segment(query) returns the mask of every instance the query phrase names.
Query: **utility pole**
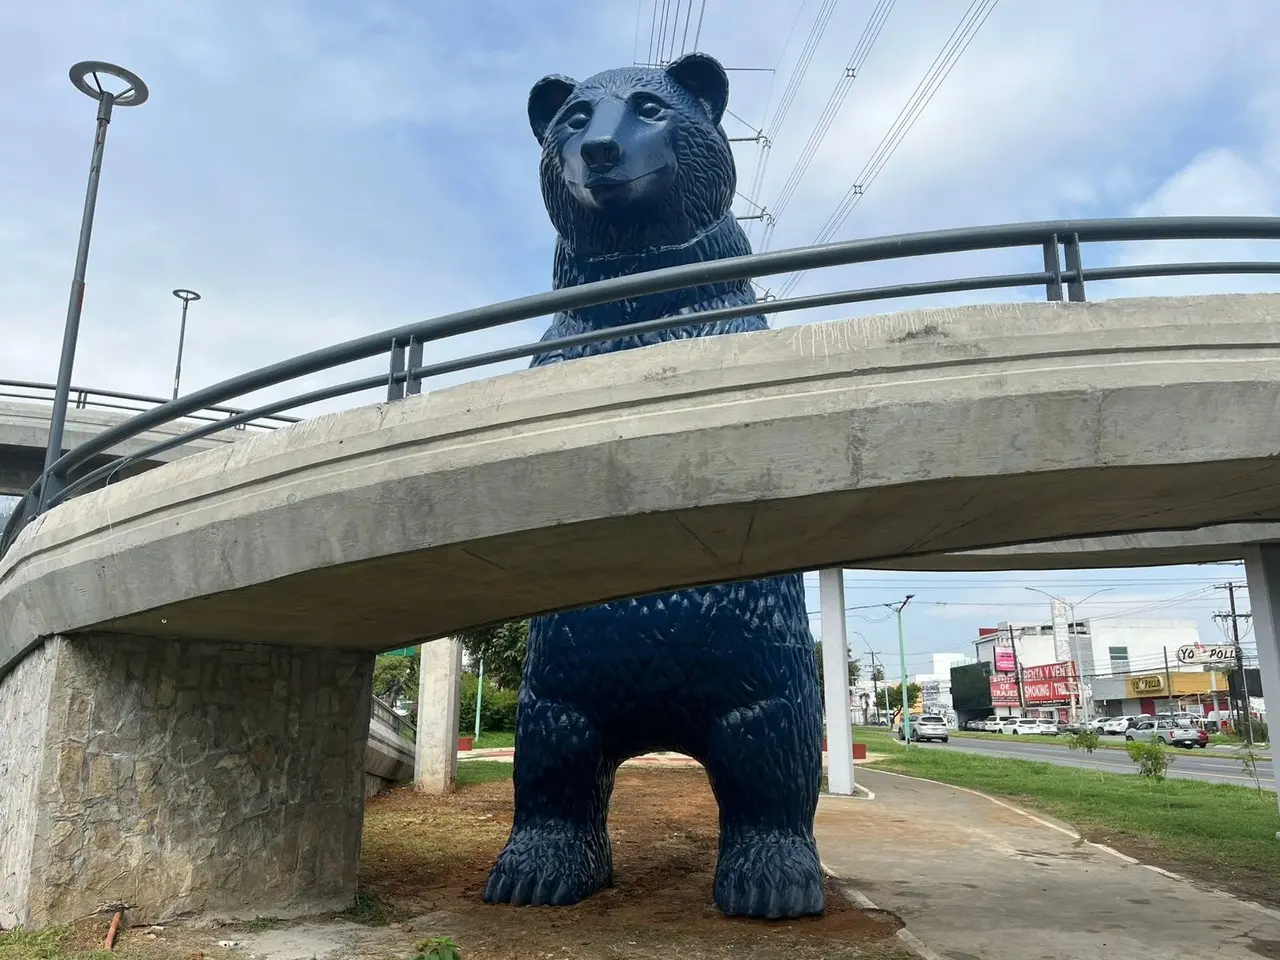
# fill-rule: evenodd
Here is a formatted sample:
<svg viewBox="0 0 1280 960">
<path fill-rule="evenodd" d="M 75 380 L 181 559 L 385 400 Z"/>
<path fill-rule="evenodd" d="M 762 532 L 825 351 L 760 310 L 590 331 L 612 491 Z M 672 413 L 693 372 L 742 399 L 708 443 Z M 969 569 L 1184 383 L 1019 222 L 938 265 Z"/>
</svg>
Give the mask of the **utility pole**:
<svg viewBox="0 0 1280 960">
<path fill-rule="evenodd" d="M 1174 696 L 1173 692 L 1167 646 L 1164 646 L 1163 651 L 1165 676 L 1168 712 L 1171 716 L 1175 713 L 1174 706 Z"/>
<path fill-rule="evenodd" d="M 898 604 L 885 604 L 896 613 L 897 621 L 900 663 L 901 685 L 901 694 L 904 744 L 909 748 L 910 740 L 910 709 L 905 653 L 902 612 L 905 607 L 914 596 L 909 594 Z"/>
<path fill-rule="evenodd" d="M 872 667 L 873 697 L 873 701 L 876 705 L 877 713 L 879 710 L 879 689 L 878 687 L 876 657 L 874 651 L 869 651 Z"/>
<path fill-rule="evenodd" d="M 1246 679 L 1242 648 L 1239 633 L 1238 621 L 1242 615 L 1237 613 L 1235 598 L 1236 583 L 1229 582 L 1218 587 L 1227 590 L 1229 599 L 1229 617 L 1231 621 L 1232 637 L 1235 649 L 1236 669 L 1239 679 L 1239 698 L 1237 712 L 1240 724 L 1244 727 L 1246 743 L 1252 747 L 1252 721 L 1249 705 L 1248 687 Z"/>
<path fill-rule="evenodd" d="M 1025 694 L 1022 677 L 1022 665 L 1016 649 L 1016 643 L 1012 624 L 1008 624 L 1008 631 L 1010 643 L 1010 647 L 1013 653 L 1015 670 L 1015 682 L 1019 697 L 1020 715 L 1025 717 L 1026 713 L 1026 705 Z"/>
</svg>

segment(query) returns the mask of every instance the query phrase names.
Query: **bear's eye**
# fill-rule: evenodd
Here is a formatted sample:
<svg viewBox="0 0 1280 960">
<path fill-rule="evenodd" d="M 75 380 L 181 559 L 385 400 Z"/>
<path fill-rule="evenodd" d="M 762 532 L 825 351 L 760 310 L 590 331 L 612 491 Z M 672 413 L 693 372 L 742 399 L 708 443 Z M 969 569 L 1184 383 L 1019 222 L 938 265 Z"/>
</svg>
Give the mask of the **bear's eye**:
<svg viewBox="0 0 1280 960">
<path fill-rule="evenodd" d="M 640 102 L 636 109 L 638 116 L 646 120 L 655 120 L 661 118 L 663 111 L 663 105 L 656 101 L 647 99 Z"/>
<path fill-rule="evenodd" d="M 589 110 L 584 106 L 580 106 L 573 109 L 567 116 L 564 122 L 566 126 L 575 131 L 584 129 L 589 124 L 590 118 Z"/>
</svg>

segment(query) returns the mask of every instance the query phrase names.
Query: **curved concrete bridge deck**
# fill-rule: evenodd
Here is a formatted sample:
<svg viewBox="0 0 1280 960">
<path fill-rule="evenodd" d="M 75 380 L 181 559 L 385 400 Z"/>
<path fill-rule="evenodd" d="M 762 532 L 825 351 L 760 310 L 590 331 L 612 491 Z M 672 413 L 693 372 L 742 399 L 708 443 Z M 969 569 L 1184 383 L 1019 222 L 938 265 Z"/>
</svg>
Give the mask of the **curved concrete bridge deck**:
<svg viewBox="0 0 1280 960">
<path fill-rule="evenodd" d="M 0 793 L 0 923 L 71 920 L 107 900 L 129 898 L 138 923 L 176 913 L 282 915 L 344 906 L 354 892 L 373 653 L 507 618 L 679 586 L 818 567 L 855 566 L 1031 542 L 1280 521 L 1280 296 L 1221 296 L 931 310 L 664 345 L 496 377 L 397 402 L 321 417 L 177 461 L 61 505 L 25 528 L 0 565 L 0 767 L 14 786 Z"/>
<path fill-rule="evenodd" d="M 65 504 L 30 526 L 0 563 L 1 665 L 43 636 L 93 628 L 139 635 L 383 649 L 506 618 L 670 587 L 778 572 L 1054 539 L 1280 520 L 1280 296 L 1225 296 L 1074 304 L 1017 304 L 925 311 L 657 346 L 474 382 L 417 398 L 330 415 L 183 460 Z"/>
</svg>

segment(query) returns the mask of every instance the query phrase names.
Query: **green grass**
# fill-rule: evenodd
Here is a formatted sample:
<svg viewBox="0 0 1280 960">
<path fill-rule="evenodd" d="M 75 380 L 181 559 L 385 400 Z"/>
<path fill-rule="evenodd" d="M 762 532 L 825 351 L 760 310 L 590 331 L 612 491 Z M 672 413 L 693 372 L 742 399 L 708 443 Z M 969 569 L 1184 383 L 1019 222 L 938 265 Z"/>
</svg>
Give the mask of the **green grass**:
<svg viewBox="0 0 1280 960">
<path fill-rule="evenodd" d="M 0 960 L 128 960 L 132 955 L 126 952 L 109 952 L 98 949 L 78 949 L 68 944 L 72 937 L 72 929 L 65 927 L 55 927 L 38 932 L 27 932 L 20 929 L 0 933 Z"/>
<path fill-rule="evenodd" d="M 506 762 L 487 760 L 465 760 L 457 764 L 456 783 L 460 785 L 484 783 L 512 779 L 514 764 L 510 762 Z"/>
<path fill-rule="evenodd" d="M 1280 815 L 1274 793 L 1253 788 L 1178 779 L 1151 781 L 1137 776 L 936 749 L 906 749 L 881 728 L 857 728 L 854 736 L 872 751 L 889 755 L 875 767 L 975 789 L 1010 799 L 1073 824 L 1090 838 L 1107 842 L 1191 876 L 1226 885 L 1246 894 L 1280 903 Z"/>
<path fill-rule="evenodd" d="M 513 748 L 515 741 L 515 731 L 502 731 L 488 732 L 481 732 L 480 738 L 474 738 L 473 749 Z M 464 732 L 464 736 L 469 735 Z"/>
</svg>

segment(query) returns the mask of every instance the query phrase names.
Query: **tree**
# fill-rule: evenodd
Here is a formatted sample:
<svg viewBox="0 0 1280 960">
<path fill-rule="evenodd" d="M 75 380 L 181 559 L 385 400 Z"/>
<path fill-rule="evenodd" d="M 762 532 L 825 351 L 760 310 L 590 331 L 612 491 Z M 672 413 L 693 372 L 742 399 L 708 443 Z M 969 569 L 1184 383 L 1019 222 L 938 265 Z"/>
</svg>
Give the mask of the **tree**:
<svg viewBox="0 0 1280 960">
<path fill-rule="evenodd" d="M 392 704 L 401 697 L 416 701 L 418 693 L 420 656 L 397 656 L 379 655 L 375 661 L 373 691 L 375 695 Z"/>
<path fill-rule="evenodd" d="M 901 692 L 901 684 L 887 687 L 886 692 L 890 710 L 895 711 L 900 710 L 902 705 Z M 910 703 L 914 703 L 918 700 L 921 690 L 921 685 L 917 683 L 909 683 L 907 684 L 908 690 L 908 698 Z"/>
<path fill-rule="evenodd" d="M 521 681 L 527 648 L 529 625 L 529 620 L 516 620 L 492 626 L 463 632 L 458 635 L 469 658 L 478 668 L 479 661 L 483 659 L 486 680 L 501 689 L 518 690 Z"/>
<path fill-rule="evenodd" d="M 848 661 L 848 681 L 850 688 L 858 683 L 861 673 L 861 663 L 851 657 Z M 814 646 L 817 665 L 819 688 L 824 688 L 824 671 L 822 645 L 821 641 L 817 641 Z"/>
<path fill-rule="evenodd" d="M 885 681 L 884 665 L 878 663 L 873 665 L 872 677 L 874 681 L 881 683 Z"/>
</svg>

